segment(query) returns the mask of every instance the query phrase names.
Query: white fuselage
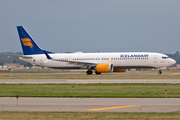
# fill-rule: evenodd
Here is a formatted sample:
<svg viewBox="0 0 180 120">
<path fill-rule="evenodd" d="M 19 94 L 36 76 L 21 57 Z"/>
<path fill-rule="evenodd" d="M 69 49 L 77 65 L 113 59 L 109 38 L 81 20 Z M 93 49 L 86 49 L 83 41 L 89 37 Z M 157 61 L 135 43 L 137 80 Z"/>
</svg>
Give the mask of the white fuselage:
<svg viewBox="0 0 180 120">
<path fill-rule="evenodd" d="M 45 54 L 30 55 L 26 55 L 33 58 L 21 58 L 20 56 L 20 59 L 35 65 L 37 65 L 51 68 L 64 69 L 80 69 L 87 68 L 87 66 L 88 65 L 82 65 L 69 63 L 68 61 L 94 63 L 100 64 L 103 63 L 109 63 L 113 64 L 115 70 L 116 69 L 124 69 L 143 68 L 160 68 L 167 67 L 171 66 L 176 63 L 173 59 L 169 58 L 167 55 L 159 53 L 143 52 L 119 52 L 115 53 L 69 53 L 49 54 L 53 59 L 64 60 L 67 62 L 61 61 L 56 61 L 48 60 Z M 88 67 L 95 67 L 94 65 L 90 64 Z"/>
</svg>

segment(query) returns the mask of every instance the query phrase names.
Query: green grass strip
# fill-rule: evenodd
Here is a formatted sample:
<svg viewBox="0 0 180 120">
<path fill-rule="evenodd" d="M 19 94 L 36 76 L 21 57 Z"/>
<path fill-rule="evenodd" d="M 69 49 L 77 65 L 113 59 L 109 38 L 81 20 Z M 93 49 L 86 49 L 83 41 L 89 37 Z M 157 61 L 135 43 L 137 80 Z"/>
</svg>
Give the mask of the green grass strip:
<svg viewBox="0 0 180 120">
<path fill-rule="evenodd" d="M 50 119 L 65 120 L 72 120 L 70 119 L 77 120 L 112 120 L 123 119 L 134 120 L 167 120 L 171 119 L 175 120 L 179 120 L 180 116 L 180 113 L 123 113 L 125 112 L 121 113 L 115 112 L 114 113 L 110 112 L 0 112 L 1 119 L 11 119 L 15 120 L 24 119 L 30 119 L 42 120 L 47 119 L 52 120 Z"/>
<path fill-rule="evenodd" d="M 170 84 L 162 83 L 164 84 L 158 83 L 108 83 L 110 84 L 102 83 L 93 83 L 89 84 L 0 84 L 0 97 L 13 97 L 17 96 L 22 97 L 82 97 L 91 98 L 95 97 L 102 98 L 162 98 L 166 97 L 166 91 L 164 90 L 167 90 L 167 97 L 170 98 L 180 98 L 180 84 Z"/>
</svg>

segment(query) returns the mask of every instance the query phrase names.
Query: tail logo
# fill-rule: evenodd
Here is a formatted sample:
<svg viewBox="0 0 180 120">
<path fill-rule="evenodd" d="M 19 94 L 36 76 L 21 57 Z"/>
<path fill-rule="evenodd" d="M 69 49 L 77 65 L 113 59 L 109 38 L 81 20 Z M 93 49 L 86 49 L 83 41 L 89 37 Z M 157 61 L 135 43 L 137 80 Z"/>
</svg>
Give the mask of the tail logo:
<svg viewBox="0 0 180 120">
<path fill-rule="evenodd" d="M 28 38 L 21 38 L 22 41 L 24 46 L 31 46 L 29 47 L 33 48 L 33 45 L 30 39 Z"/>
</svg>

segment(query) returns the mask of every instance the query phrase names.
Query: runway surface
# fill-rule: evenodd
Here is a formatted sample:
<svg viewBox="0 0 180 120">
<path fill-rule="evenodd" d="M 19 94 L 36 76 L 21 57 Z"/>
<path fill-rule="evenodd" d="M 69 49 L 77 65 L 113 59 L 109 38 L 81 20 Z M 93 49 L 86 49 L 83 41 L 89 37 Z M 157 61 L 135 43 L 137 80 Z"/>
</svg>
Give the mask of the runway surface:
<svg viewBox="0 0 180 120">
<path fill-rule="evenodd" d="M 9 76 L 7 75 L 20 76 L 27 76 L 25 75 L 29 76 L 27 75 L 38 76 L 55 76 L 53 75 L 60 76 L 65 76 L 80 75 L 86 75 L 86 74 L 85 70 L 84 72 L 67 72 L 51 71 L 20 71 L 22 72 L 18 71 L 20 72 L 16 71 L 18 72 L 8 72 L 4 73 L 0 72 L 0 75 L 4 75 L 7 76 L 5 75 Z M 119 72 L 115 73 L 114 72 L 112 73 L 102 73 L 102 75 L 141 75 L 139 76 L 143 75 L 141 76 L 148 75 L 146 76 L 151 75 L 149 76 L 154 75 L 158 75 L 158 71 L 156 72 L 144 72 L 141 71 L 137 72 L 127 72 L 117 73 Z M 180 73 L 178 72 L 163 72 L 162 76 L 163 75 L 180 75 Z M 95 73 L 91 74 L 94 75 L 95 75 Z"/>
<path fill-rule="evenodd" d="M 15 98 L 4 97 L 0 98 L 0 111 L 48 111 L 50 112 L 55 111 L 76 112 L 180 112 L 180 98 L 23 98 L 23 97 L 18 99 L 18 108 L 17 105 L 17 99 Z"/>
<path fill-rule="evenodd" d="M 180 79 L 0 79 L 0 83 L 5 83 L 9 84 L 11 83 L 15 84 L 26 83 L 28 84 L 29 83 L 37 84 L 42 83 L 40 84 L 47 83 L 180 83 Z"/>
</svg>

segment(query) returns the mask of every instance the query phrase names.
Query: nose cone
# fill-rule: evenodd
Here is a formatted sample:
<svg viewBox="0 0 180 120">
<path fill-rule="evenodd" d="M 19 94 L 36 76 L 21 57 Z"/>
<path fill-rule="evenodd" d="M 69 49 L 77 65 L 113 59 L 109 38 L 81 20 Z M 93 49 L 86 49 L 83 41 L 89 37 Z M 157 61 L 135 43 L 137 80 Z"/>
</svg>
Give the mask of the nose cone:
<svg viewBox="0 0 180 120">
<path fill-rule="evenodd" d="M 176 62 L 174 59 L 171 59 L 170 62 L 173 66 Z"/>
</svg>

